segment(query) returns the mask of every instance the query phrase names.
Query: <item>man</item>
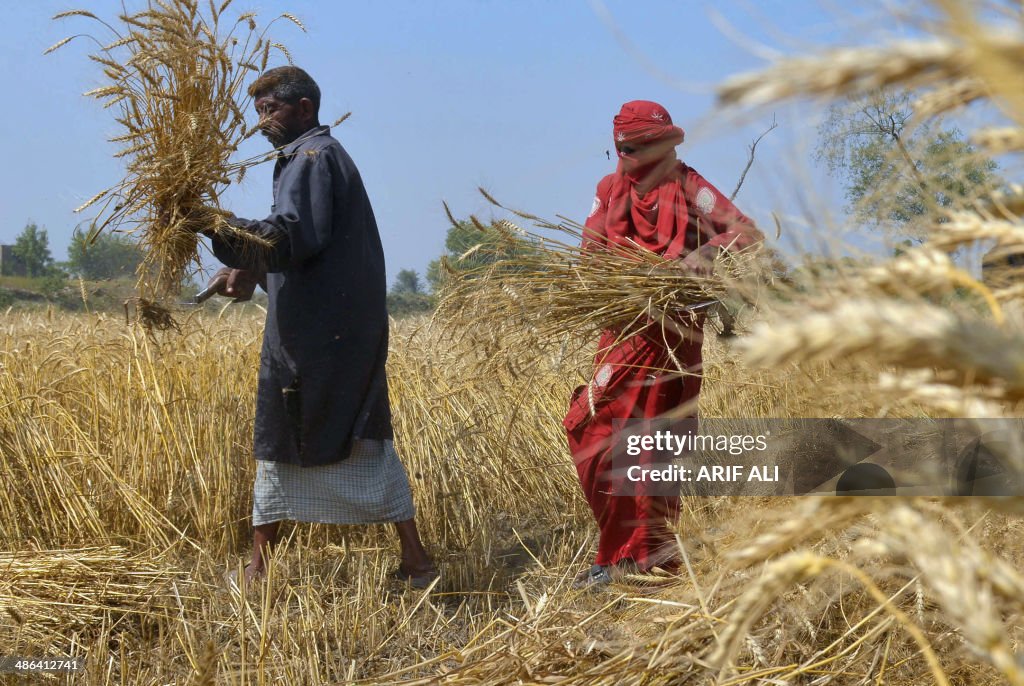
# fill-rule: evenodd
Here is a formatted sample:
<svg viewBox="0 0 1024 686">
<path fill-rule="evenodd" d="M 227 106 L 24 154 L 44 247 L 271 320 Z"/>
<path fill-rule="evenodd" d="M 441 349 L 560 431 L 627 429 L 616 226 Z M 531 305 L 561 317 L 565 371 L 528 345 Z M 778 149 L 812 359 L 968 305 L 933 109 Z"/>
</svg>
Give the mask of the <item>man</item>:
<svg viewBox="0 0 1024 686">
<path fill-rule="evenodd" d="M 652 322 L 644 331 L 621 341 L 620 331 L 605 331 L 599 343 L 591 382 L 575 390 L 564 423 L 580 482 L 601 532 L 595 564 L 576 578 L 577 588 L 606 584 L 628 571 L 646 572 L 658 567 L 673 569 L 678 562 L 673 532 L 668 525 L 679 518 L 679 497 L 648 492 L 646 484 L 637 483 L 633 494 L 616 494 L 613 481 L 612 448 L 616 438 L 615 420 L 659 417 L 671 411 L 674 418 L 695 417 L 700 386 L 702 333 L 699 323 L 679 322 L 677 328 L 659 327 Z M 624 104 L 613 122 L 613 136 L 619 159 L 616 171 L 600 181 L 586 228 L 583 246 L 597 258 L 605 245 L 639 246 L 669 259 L 679 259 L 686 274 L 705 276 L 711 271 L 711 264 L 721 250 L 739 250 L 762 239 L 760 232 L 722 193 L 676 157 L 675 147 L 683 142 L 684 132 L 673 124 L 668 112 L 655 102 L 635 101 Z M 650 453 L 642 453 L 638 461 L 652 460 Z"/>
<path fill-rule="evenodd" d="M 288 66 L 269 70 L 250 86 L 263 135 L 279 150 L 275 168 L 271 212 L 264 220 L 229 219 L 229 223 L 258 241 L 211 233 L 215 255 L 230 269 L 222 270 L 211 282 L 222 295 L 246 299 L 263 278 L 269 298 L 258 381 L 254 441 L 257 470 L 254 492 L 252 557 L 244 572 L 249 581 L 263 576 L 271 546 L 276 542 L 280 523 L 283 519 L 338 524 L 395 523 L 400 540 L 402 561 L 396 575 L 422 588 L 437 574 L 418 536 L 408 478 L 394 448 L 385 366 L 388 346 L 384 257 L 375 218 L 357 168 L 327 127 L 319 125 L 320 90 L 311 77 L 299 68 Z"/>
</svg>

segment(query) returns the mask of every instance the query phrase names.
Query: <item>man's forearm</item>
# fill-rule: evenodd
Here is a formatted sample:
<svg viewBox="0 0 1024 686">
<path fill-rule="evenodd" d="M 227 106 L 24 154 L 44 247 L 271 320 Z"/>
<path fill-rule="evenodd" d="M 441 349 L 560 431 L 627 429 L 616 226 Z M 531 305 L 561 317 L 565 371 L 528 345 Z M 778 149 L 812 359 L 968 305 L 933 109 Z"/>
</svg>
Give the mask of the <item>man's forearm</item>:
<svg viewBox="0 0 1024 686">
<path fill-rule="evenodd" d="M 228 221 L 236 232 L 219 232 L 211 236 L 214 253 L 221 262 L 230 267 L 264 274 L 268 272 L 279 271 L 287 264 L 290 253 L 290 244 L 286 231 L 275 226 L 270 221 L 248 220 L 235 217 Z"/>
</svg>

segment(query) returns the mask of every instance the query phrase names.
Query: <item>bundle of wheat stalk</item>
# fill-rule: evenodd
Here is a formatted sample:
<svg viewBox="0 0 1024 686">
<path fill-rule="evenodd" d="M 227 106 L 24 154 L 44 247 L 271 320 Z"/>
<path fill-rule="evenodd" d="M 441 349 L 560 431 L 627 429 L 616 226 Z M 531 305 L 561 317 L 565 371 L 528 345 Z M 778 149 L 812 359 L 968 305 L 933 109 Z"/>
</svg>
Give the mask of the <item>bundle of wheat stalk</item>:
<svg viewBox="0 0 1024 686">
<path fill-rule="evenodd" d="M 100 209 L 91 236 L 112 228 L 136 233 L 145 256 L 138 270 L 139 312 L 145 320 L 160 323 L 162 317 L 153 318 L 154 302 L 178 290 L 190 269 L 199 265 L 196 231 L 234 232 L 219 205 L 219 197 L 229 183 L 242 180 L 247 168 L 269 157 L 265 156 L 232 163 L 231 157 L 241 143 L 257 129 L 247 126 L 244 114 L 251 101 L 243 85 L 247 78 L 264 70 L 273 50 L 291 59 L 286 47 L 267 38 L 267 27 L 260 30 L 251 11 L 228 23 L 222 20 L 231 0 L 201 8 L 198 0 L 153 0 L 141 12 L 120 15 L 115 26 L 84 10 L 62 12 L 54 18 L 86 17 L 99 23 L 112 34 L 108 43 L 91 38 L 101 47 L 88 57 L 102 67 L 108 84 L 85 92 L 116 112 L 115 120 L 124 132 L 109 140 L 126 146 L 114 155 L 126 162 L 124 178 L 75 209 L 78 213 L 96 205 Z M 80 36 L 71 36 L 48 48 L 49 53 Z M 303 28 L 298 19 L 287 13 L 280 16 Z"/>
<path fill-rule="evenodd" d="M 471 216 L 482 241 L 453 260 L 442 262 L 446 272 L 445 291 L 435 316 L 456 336 L 472 336 L 482 329 L 502 338 L 500 348 L 521 363 L 533 351 L 547 350 L 553 344 L 564 348 L 566 339 L 589 341 L 604 329 L 618 330 L 623 338 L 652 327 L 672 335 L 706 314 L 709 303 L 750 295 L 749 283 L 762 264 L 759 253 L 752 249 L 725 253 L 715 263 L 714 271 L 705 276 L 687 272 L 678 260 L 665 259 L 638 244 L 581 246 L 588 228 L 564 217 L 557 223 L 511 209 L 516 215 L 530 220 L 545 233 L 525 230 L 507 219 L 497 219 L 487 226 Z M 485 197 L 496 205 L 502 206 L 481 188 Z"/>
<path fill-rule="evenodd" d="M 66 635 L 85 630 L 98 630 L 102 623 L 108 625 L 128 615 L 144 615 L 160 611 L 187 595 L 187 581 L 184 576 L 154 561 L 148 556 L 133 554 L 119 545 L 87 548 L 43 550 L 35 549 L 0 553 L 0 607 L 8 620 L 13 620 L 18 636 L 14 642 L 45 639 L 58 630 Z"/>
</svg>

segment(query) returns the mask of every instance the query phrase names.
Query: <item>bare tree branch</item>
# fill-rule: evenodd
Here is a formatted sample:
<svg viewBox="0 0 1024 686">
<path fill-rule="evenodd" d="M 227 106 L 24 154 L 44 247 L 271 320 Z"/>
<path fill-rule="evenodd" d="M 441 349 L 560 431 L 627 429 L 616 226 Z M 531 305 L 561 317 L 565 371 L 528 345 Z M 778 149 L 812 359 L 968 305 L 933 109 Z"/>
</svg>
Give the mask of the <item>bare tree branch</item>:
<svg viewBox="0 0 1024 686">
<path fill-rule="evenodd" d="M 773 115 L 773 120 L 771 126 L 758 136 L 749 147 L 749 157 L 745 167 L 740 176 L 737 184 L 729 199 L 731 201 L 735 199 L 744 181 L 746 176 L 754 161 L 756 147 L 764 137 L 778 126 L 775 115 Z"/>
</svg>

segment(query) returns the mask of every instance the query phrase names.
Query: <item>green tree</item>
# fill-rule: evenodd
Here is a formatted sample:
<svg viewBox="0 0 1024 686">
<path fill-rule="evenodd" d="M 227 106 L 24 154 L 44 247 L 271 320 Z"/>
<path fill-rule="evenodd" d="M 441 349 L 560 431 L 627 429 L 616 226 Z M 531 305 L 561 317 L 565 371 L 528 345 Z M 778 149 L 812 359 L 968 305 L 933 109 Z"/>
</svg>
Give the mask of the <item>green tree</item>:
<svg viewBox="0 0 1024 686">
<path fill-rule="evenodd" d="M 530 249 L 527 241 L 505 235 L 500 231 L 486 228 L 482 229 L 469 220 L 462 220 L 450 226 L 446 236 L 444 256 L 452 267 L 462 270 L 470 270 L 502 260 L 512 259 L 521 251 Z M 429 263 L 426 276 L 429 285 L 433 293 L 438 293 L 446 277 L 440 258 Z"/>
<path fill-rule="evenodd" d="M 96 235 L 90 243 L 88 233 L 75 230 L 68 251 L 68 266 L 69 270 L 85 279 L 93 280 L 110 279 L 133 274 L 142 259 L 142 254 L 136 242 L 125 236 L 103 233 Z"/>
<path fill-rule="evenodd" d="M 1001 185 L 1002 181 L 995 173 L 997 164 L 977 151 L 955 127 L 940 128 L 937 124 L 913 122 L 912 94 L 908 92 L 880 91 L 862 98 L 834 105 L 819 130 L 817 158 L 826 164 L 830 172 L 843 181 L 850 208 L 863 222 L 891 226 L 900 235 L 919 239 L 928 222 L 941 221 L 941 211 L 963 204 Z"/>
<path fill-rule="evenodd" d="M 53 267 L 54 261 L 49 249 L 48 237 L 46 229 L 39 229 L 35 222 L 29 222 L 17 238 L 11 252 L 23 265 L 28 276 L 35 277 L 41 277 L 47 274 Z"/>
<path fill-rule="evenodd" d="M 397 275 L 395 282 L 392 287 L 391 293 L 396 294 L 404 293 L 417 294 L 423 293 L 423 285 L 419 275 L 415 270 L 403 269 Z"/>
</svg>

